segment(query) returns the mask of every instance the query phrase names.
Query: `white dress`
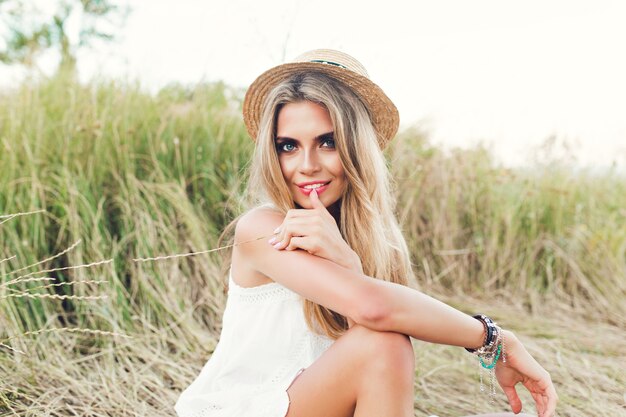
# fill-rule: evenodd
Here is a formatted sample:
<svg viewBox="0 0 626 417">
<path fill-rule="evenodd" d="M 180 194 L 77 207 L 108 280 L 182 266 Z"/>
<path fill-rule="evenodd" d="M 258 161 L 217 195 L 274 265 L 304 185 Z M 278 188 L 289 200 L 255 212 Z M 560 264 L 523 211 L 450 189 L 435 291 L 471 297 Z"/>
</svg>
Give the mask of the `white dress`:
<svg viewBox="0 0 626 417">
<path fill-rule="evenodd" d="M 183 391 L 175 406 L 178 417 L 285 417 L 289 406 L 289 398 L 286 390 L 303 369 L 309 366 L 333 343 L 332 339 L 314 333 L 307 327 L 302 309 L 302 298 L 296 293 L 277 283 L 271 283 L 249 288 L 240 287 L 233 280 L 229 271 L 229 287 L 220 339 L 211 357 L 192 384 Z"/>
</svg>

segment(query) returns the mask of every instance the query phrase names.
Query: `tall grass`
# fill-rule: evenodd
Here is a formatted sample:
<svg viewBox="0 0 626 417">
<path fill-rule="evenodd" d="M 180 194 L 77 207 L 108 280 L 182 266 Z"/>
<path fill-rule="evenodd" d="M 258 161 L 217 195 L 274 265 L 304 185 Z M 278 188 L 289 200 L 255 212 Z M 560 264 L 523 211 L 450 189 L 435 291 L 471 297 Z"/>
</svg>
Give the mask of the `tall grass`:
<svg viewBox="0 0 626 417">
<path fill-rule="evenodd" d="M 71 79 L 59 77 L 39 83 L 28 83 L 0 94 L 0 215 L 43 209 L 44 213 L 17 217 L 0 225 L 0 261 L 0 285 L 15 277 L 14 271 L 50 256 L 82 239 L 81 245 L 42 266 L 53 269 L 113 258 L 113 262 L 89 268 L 53 271 L 50 282 L 29 281 L 0 287 L 0 297 L 17 292 L 77 296 L 82 298 L 3 297 L 0 301 L 0 344 L 0 371 L 0 413 L 14 415 L 172 415 L 176 396 L 197 374 L 218 340 L 225 297 L 218 255 L 213 254 L 143 263 L 131 262 L 135 258 L 196 251 L 216 247 L 218 233 L 243 207 L 241 198 L 246 182 L 245 169 L 253 148 L 240 119 L 241 92 L 222 84 L 172 85 L 151 96 L 137 84 L 100 80 L 84 86 Z M 556 164 L 526 171 L 497 168 L 484 148 L 445 154 L 433 147 L 418 130 L 403 132 L 385 152 L 397 182 L 398 212 L 411 249 L 420 288 L 470 312 L 481 309 L 517 332 L 552 373 L 560 392 L 562 416 L 615 415 L 623 410 L 624 364 L 626 348 L 622 335 L 626 322 L 626 182 L 614 174 L 591 175 Z M 475 367 L 461 351 L 447 347 L 416 344 L 418 356 L 416 413 L 451 415 L 492 410 L 488 404 L 475 398 Z M 60 328 L 94 329 L 103 333 L 51 331 Z M 595 395 L 598 401 L 580 402 L 581 393 Z M 106 281 L 108 285 L 95 285 L 84 281 Z M 105 294 L 95 301 L 86 297 Z M 506 409 L 502 400 L 495 408 Z"/>
</svg>

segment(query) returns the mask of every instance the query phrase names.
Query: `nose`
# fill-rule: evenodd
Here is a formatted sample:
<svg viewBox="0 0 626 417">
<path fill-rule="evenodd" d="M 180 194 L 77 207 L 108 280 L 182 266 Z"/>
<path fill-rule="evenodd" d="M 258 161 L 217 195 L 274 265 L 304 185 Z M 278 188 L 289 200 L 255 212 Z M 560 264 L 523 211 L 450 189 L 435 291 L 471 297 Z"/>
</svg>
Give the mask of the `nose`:
<svg viewBox="0 0 626 417">
<path fill-rule="evenodd" d="M 315 150 L 310 150 L 308 149 L 301 153 L 302 157 L 299 164 L 299 168 L 300 172 L 304 175 L 309 175 L 320 170 L 321 166 L 320 164 L 319 157 Z"/>
</svg>

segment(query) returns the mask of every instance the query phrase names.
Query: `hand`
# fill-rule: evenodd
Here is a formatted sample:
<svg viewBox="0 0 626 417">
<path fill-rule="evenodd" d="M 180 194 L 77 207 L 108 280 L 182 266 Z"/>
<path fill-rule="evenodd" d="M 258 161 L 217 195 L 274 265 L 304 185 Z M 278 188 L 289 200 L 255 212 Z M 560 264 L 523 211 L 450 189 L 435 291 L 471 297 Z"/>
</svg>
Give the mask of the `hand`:
<svg viewBox="0 0 626 417">
<path fill-rule="evenodd" d="M 520 412 L 522 408 L 521 401 L 514 387 L 519 381 L 528 389 L 535 401 L 538 417 L 553 417 L 558 399 L 554 386 L 548 373 L 528 352 L 514 334 L 508 331 L 502 331 L 505 339 L 505 346 L 506 362 L 498 361 L 495 372 L 497 380 L 507 397 L 512 410 L 516 414 Z"/>
<path fill-rule="evenodd" d="M 289 250 L 302 249 L 312 254 L 332 261 L 347 268 L 362 272 L 360 260 L 356 254 L 344 240 L 333 217 L 319 199 L 316 191 L 312 190 L 309 196 L 313 209 L 290 209 L 278 230 L 277 235 L 268 242 L 278 250 Z"/>
</svg>

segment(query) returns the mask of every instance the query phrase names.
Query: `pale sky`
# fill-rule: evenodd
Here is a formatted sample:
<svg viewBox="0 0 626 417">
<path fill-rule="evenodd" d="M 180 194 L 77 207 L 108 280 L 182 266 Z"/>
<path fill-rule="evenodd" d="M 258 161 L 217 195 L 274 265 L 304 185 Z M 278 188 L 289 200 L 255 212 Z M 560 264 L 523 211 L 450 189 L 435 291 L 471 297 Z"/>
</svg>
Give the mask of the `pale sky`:
<svg viewBox="0 0 626 417">
<path fill-rule="evenodd" d="M 500 0 L 379 1 L 285 1 L 131 0 L 132 9 L 118 43 L 79 55 L 80 78 L 86 80 L 98 74 L 107 77 L 126 77 L 153 91 L 173 80 L 190 84 L 202 81 L 222 80 L 234 86 L 246 87 L 263 71 L 312 48 L 341 49 L 357 58 L 367 69 L 372 80 L 382 87 L 399 108 L 402 128 L 417 123 L 429 131 L 432 141 L 445 147 L 470 146 L 480 141 L 488 144 L 499 161 L 507 165 L 521 165 L 530 158 L 533 149 L 553 135 L 571 144 L 571 152 L 581 166 L 608 167 L 613 161 L 623 169 L 626 165 L 626 23 L 626 2 L 618 0 L 534 0 L 519 2 Z M 0 68 L 0 85 L 8 85 L 17 78 L 16 72 Z M 54 56 L 42 59 L 43 70 L 54 69 Z"/>
</svg>

